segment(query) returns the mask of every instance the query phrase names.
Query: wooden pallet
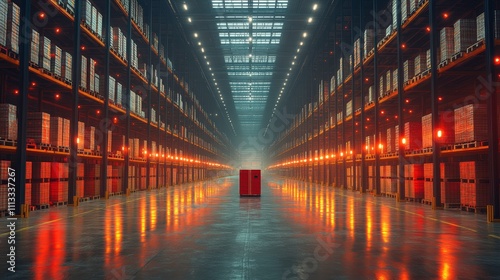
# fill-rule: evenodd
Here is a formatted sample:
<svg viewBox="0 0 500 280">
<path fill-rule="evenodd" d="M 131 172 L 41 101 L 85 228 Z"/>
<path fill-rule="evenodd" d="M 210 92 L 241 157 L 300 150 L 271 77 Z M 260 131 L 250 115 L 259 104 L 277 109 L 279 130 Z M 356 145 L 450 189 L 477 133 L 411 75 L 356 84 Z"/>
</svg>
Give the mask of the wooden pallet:
<svg viewBox="0 0 500 280">
<path fill-rule="evenodd" d="M 49 204 L 44 204 L 40 205 L 36 205 L 35 208 L 36 206 L 36 210 L 48 209 L 50 206 Z"/>
<path fill-rule="evenodd" d="M 421 201 L 422 204 L 428 205 L 432 205 L 432 201 L 423 199 Z"/>
<path fill-rule="evenodd" d="M 65 202 L 54 202 L 53 201 L 52 206 L 56 207 L 63 206 L 67 205 L 67 201 L 63 201 Z"/>
<path fill-rule="evenodd" d="M 475 148 L 479 147 L 488 146 L 488 142 L 486 141 L 474 141 L 472 142 L 462 143 L 456 144 L 454 145 L 454 149 L 466 149 Z"/>
<path fill-rule="evenodd" d="M 40 67 L 39 65 L 31 61 L 29 63 L 30 68 L 31 67 L 37 69 L 41 68 Z"/>
<path fill-rule="evenodd" d="M 0 146 L 11 146 L 13 147 L 17 146 L 17 141 L 12 140 L 10 139 L 6 139 L 0 138 Z"/>
<path fill-rule="evenodd" d="M 421 202 L 422 199 L 420 198 L 414 198 L 406 197 L 405 200 L 409 202 Z"/>
<path fill-rule="evenodd" d="M 486 211 L 486 207 L 479 207 L 475 206 L 465 205 L 462 204 L 460 207 L 461 210 L 466 212 L 479 213 L 485 213 Z"/>
<path fill-rule="evenodd" d="M 442 68 L 446 66 L 450 63 L 450 59 L 447 59 L 439 63 L 438 67 L 439 68 L 437 69 Z"/>
<path fill-rule="evenodd" d="M 4 46 L 0 45 L 0 53 L 2 53 L 6 55 L 8 55 L 8 49 Z"/>
<path fill-rule="evenodd" d="M 471 46 L 467 48 L 466 53 L 471 53 L 475 51 L 477 49 L 483 45 L 484 45 L 484 40 L 481 40 L 477 42 Z"/>
<path fill-rule="evenodd" d="M 461 205 L 460 203 L 444 203 L 444 209 L 460 209 Z"/>
<path fill-rule="evenodd" d="M 455 54 L 451 57 L 450 62 L 453 62 L 463 57 L 464 53 L 460 51 L 461 52 L 459 52 Z"/>
<path fill-rule="evenodd" d="M 18 60 L 19 58 L 19 57 L 18 53 L 15 52 L 11 50 L 8 50 L 8 56 L 12 58 L 13 59 Z"/>
</svg>

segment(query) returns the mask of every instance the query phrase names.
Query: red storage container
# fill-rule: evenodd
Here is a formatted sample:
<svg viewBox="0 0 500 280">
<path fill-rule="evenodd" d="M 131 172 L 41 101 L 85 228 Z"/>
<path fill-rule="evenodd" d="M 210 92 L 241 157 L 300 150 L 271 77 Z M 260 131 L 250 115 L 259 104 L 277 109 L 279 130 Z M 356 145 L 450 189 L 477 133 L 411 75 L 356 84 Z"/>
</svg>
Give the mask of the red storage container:
<svg viewBox="0 0 500 280">
<path fill-rule="evenodd" d="M 261 170 L 240 170 L 240 196 L 260 196 L 261 194 Z"/>
</svg>

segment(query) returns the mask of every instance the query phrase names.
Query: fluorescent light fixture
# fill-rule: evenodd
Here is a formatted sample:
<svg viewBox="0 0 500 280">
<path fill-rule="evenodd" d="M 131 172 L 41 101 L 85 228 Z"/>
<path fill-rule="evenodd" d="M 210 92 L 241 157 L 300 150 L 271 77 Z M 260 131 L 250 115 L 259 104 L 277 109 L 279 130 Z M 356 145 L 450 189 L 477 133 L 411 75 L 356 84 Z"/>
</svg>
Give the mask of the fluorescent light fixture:
<svg viewBox="0 0 500 280">
<path fill-rule="evenodd" d="M 313 19 L 311 16 L 308 20 L 308 23 L 310 23 L 314 20 Z"/>
<path fill-rule="evenodd" d="M 300 46 L 304 45 L 303 44 L 303 42 L 300 42 Z"/>
<path fill-rule="evenodd" d="M 186 10 L 188 10 L 188 7 L 186 3 L 184 3 L 183 6 L 184 10 L 188 11 Z"/>
<path fill-rule="evenodd" d="M 204 50 L 204 48 L 201 48 L 202 53 L 206 52 Z"/>
<path fill-rule="evenodd" d="M 317 10 L 318 6 L 318 4 L 314 4 L 313 6 L 313 10 Z"/>
<path fill-rule="evenodd" d="M 200 42 L 198 42 L 198 45 L 201 46 L 203 44 Z"/>
<path fill-rule="evenodd" d="M 190 22 L 191 24 L 192 20 L 191 17 L 188 17 L 188 22 Z"/>
<path fill-rule="evenodd" d="M 249 15 L 248 20 L 251 24 L 253 20 L 252 16 L 251 15 L 250 17 Z"/>
<path fill-rule="evenodd" d="M 198 33 L 194 33 L 194 37 L 197 38 L 198 37 Z"/>
</svg>

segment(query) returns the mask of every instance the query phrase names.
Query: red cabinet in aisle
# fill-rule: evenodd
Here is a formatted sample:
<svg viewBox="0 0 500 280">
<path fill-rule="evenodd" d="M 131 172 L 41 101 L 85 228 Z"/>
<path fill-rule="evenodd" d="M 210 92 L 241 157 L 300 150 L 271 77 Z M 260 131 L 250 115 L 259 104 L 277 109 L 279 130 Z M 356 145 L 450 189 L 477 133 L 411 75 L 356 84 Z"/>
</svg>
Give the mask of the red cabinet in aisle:
<svg viewBox="0 0 500 280">
<path fill-rule="evenodd" d="M 240 170 L 240 196 L 260 196 L 261 194 L 261 170 Z"/>
</svg>

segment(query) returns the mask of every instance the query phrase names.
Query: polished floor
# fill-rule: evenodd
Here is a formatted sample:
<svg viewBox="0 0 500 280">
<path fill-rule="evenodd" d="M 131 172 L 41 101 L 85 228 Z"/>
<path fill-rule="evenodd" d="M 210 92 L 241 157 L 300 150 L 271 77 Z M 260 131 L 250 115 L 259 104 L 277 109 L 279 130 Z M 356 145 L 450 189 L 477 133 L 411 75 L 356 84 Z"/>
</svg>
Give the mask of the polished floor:
<svg viewBox="0 0 500 280">
<path fill-rule="evenodd" d="M 218 180 L 132 194 L 128 197 L 118 196 L 105 200 L 86 202 L 77 208 L 65 207 L 53 208 L 32 213 L 31 218 L 17 221 L 16 246 L 16 273 L 7 272 L 6 263 L 8 229 L 4 226 L 0 231 L 0 250 L 5 271 L 0 274 L 0 278 L 37 279 L 299 279 L 500 279 L 500 224 L 487 224 L 485 216 L 451 210 L 432 211 L 430 207 L 414 203 L 396 203 L 394 199 L 379 197 L 289 180 L 271 178 L 263 182 L 263 194 L 261 198 L 239 198 L 237 176 Z"/>
</svg>

